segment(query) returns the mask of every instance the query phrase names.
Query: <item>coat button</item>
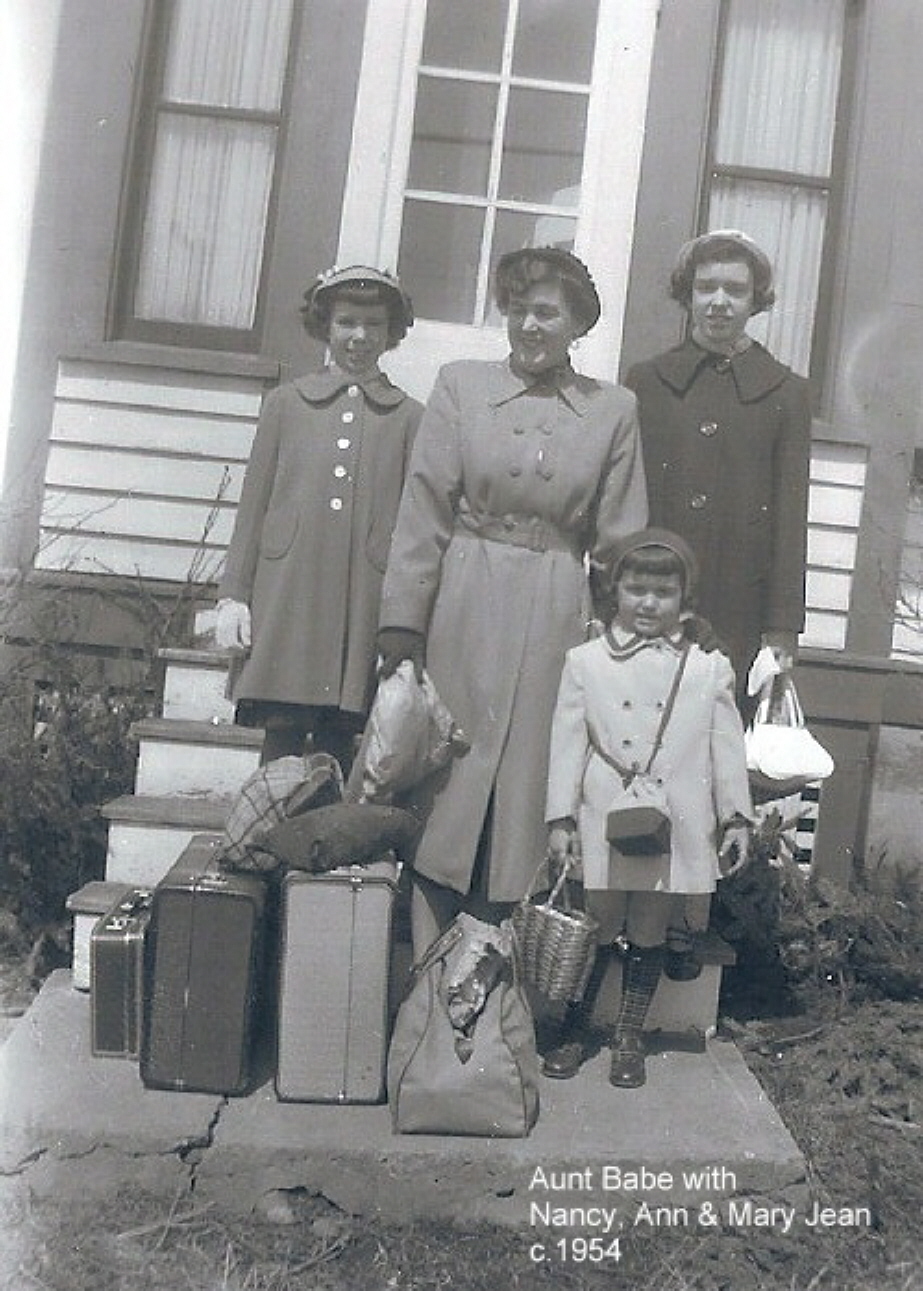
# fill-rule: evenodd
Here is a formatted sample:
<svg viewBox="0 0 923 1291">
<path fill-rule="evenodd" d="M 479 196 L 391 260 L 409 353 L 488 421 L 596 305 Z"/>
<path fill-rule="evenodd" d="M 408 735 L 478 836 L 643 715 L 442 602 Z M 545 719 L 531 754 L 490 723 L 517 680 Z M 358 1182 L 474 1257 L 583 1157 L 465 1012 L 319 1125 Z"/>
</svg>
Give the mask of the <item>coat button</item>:
<svg viewBox="0 0 923 1291">
<path fill-rule="evenodd" d="M 716 371 L 720 373 L 725 373 L 730 369 L 731 365 L 730 359 L 726 357 L 722 357 L 717 360 L 714 365 Z"/>
<path fill-rule="evenodd" d="M 345 477 L 347 473 L 346 467 L 342 465 L 335 465 L 333 473 L 335 477 L 341 479 Z"/>
<path fill-rule="evenodd" d="M 347 389 L 347 393 L 350 397 L 354 398 L 358 396 L 359 392 L 359 387 L 356 385 L 350 385 Z"/>
<path fill-rule="evenodd" d="M 713 421 L 706 421 L 701 424 L 699 428 L 700 433 L 705 436 L 708 437 L 714 436 L 718 430 L 718 424 Z"/>
<path fill-rule="evenodd" d="M 708 499 L 706 494 L 702 493 L 694 493 L 690 499 L 689 504 L 692 509 L 698 510 L 704 508 L 707 504 Z"/>
<path fill-rule="evenodd" d="M 622 746 L 626 748 L 631 747 L 633 741 L 629 738 L 625 737 L 621 742 Z"/>
<path fill-rule="evenodd" d="M 520 436 L 525 433 L 525 428 L 521 426 L 517 426 L 513 428 L 513 433 Z"/>
<path fill-rule="evenodd" d="M 512 465 L 509 469 L 509 473 L 511 477 L 516 477 L 520 476 L 522 472 L 522 468 L 517 465 Z"/>
<path fill-rule="evenodd" d="M 330 499 L 329 505 L 331 510 L 336 511 L 342 510 L 343 506 L 343 500 L 337 496 Z"/>
<path fill-rule="evenodd" d="M 351 442 L 349 438 L 343 437 L 337 438 L 337 447 L 341 449 L 345 449 L 349 448 Z"/>
<path fill-rule="evenodd" d="M 622 707 L 625 709 L 629 709 L 633 706 L 630 699 L 626 699 L 622 701 Z"/>
<path fill-rule="evenodd" d="M 343 423 L 351 423 L 354 419 L 355 414 L 351 411 L 347 410 L 342 415 L 341 419 Z"/>
</svg>

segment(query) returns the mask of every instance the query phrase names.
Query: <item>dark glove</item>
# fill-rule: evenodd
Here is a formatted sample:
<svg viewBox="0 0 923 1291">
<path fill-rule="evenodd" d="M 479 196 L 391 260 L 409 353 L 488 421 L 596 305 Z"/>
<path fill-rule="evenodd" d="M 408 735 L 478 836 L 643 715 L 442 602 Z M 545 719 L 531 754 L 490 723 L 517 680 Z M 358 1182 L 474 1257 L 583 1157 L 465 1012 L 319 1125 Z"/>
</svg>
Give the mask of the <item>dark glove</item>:
<svg viewBox="0 0 923 1291">
<path fill-rule="evenodd" d="M 698 615 L 693 615 L 684 621 L 684 634 L 687 640 L 696 644 L 706 653 L 711 653 L 717 650 L 729 657 L 730 653 L 728 648 L 715 631 L 710 621 L 705 617 Z"/>
<path fill-rule="evenodd" d="M 380 658 L 380 677 L 385 678 L 392 676 L 402 661 L 408 658 L 412 663 L 417 681 L 421 683 L 425 664 L 425 640 L 422 634 L 414 630 L 402 628 L 385 628 L 378 631 L 377 648 Z"/>
</svg>

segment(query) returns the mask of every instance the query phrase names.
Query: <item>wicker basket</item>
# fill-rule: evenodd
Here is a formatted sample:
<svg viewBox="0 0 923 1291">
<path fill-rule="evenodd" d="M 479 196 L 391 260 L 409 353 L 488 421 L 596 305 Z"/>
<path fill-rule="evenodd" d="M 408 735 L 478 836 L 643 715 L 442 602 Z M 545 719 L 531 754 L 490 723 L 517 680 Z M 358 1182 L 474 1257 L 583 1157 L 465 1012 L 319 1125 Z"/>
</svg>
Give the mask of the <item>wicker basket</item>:
<svg viewBox="0 0 923 1291">
<path fill-rule="evenodd" d="M 569 1002 L 581 999 L 595 958 L 598 924 L 590 915 L 571 909 L 566 887 L 567 868 L 563 870 L 545 901 L 536 901 L 533 894 L 540 867 L 525 898 L 514 909 L 511 920 L 523 979 L 552 1002 Z"/>
</svg>

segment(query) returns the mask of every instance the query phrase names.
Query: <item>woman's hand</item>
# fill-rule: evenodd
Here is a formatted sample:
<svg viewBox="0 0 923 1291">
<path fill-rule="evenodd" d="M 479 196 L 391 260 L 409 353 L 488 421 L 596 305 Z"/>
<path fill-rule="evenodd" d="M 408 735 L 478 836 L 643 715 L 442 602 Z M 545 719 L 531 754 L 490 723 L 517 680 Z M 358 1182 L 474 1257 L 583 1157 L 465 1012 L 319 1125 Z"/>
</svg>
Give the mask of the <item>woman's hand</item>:
<svg viewBox="0 0 923 1291">
<path fill-rule="evenodd" d="M 242 652 L 249 651 L 251 644 L 251 614 L 247 604 L 230 598 L 225 598 L 218 601 L 216 606 L 215 641 L 218 648 Z"/>
<path fill-rule="evenodd" d="M 557 882 L 562 869 L 568 869 L 579 863 L 582 858 L 579 835 L 575 821 L 569 817 L 550 822 L 548 828 L 548 859 L 549 879 L 552 886 Z"/>
<path fill-rule="evenodd" d="M 385 628 L 378 631 L 377 648 L 380 659 L 380 677 L 385 678 L 392 676 L 402 661 L 407 659 L 412 662 L 417 683 L 422 683 L 425 663 L 425 640 L 422 634 L 414 630 L 401 628 Z"/>
<path fill-rule="evenodd" d="M 725 826 L 718 855 L 719 867 L 722 877 L 728 877 L 741 871 L 746 865 L 749 859 L 751 834 L 751 828 L 749 822 L 733 820 Z"/>
</svg>

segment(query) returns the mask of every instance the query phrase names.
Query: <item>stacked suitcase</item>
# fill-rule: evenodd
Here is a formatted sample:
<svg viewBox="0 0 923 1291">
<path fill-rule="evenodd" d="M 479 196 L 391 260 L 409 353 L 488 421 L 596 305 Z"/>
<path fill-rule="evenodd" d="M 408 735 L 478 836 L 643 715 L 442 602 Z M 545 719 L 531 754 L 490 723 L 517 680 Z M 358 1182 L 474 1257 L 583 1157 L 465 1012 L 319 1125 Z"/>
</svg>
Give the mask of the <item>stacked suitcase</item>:
<svg viewBox="0 0 923 1291">
<path fill-rule="evenodd" d="M 281 883 L 281 894 L 262 876 L 224 871 L 217 863 L 220 835 L 197 835 L 151 894 L 128 893 L 94 926 L 90 940 L 92 1044 L 94 1054 L 138 1058 L 143 1082 L 151 1088 L 235 1095 L 247 1092 L 258 1078 L 266 1033 L 276 1019 L 275 1084 L 279 1099 L 312 1102 L 377 1102 L 383 1100 L 388 1027 L 389 973 L 396 866 L 391 859 L 316 876 L 291 871 Z"/>
</svg>

